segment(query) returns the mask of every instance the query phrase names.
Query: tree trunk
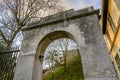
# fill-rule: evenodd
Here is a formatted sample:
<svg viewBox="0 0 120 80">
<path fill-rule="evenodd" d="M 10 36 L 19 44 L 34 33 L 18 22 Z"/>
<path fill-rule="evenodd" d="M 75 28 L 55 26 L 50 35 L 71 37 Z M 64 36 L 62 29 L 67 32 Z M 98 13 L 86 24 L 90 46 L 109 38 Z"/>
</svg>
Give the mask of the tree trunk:
<svg viewBox="0 0 120 80">
<path fill-rule="evenodd" d="M 7 43 L 7 47 L 8 51 L 12 48 L 12 42 L 10 41 Z"/>
<path fill-rule="evenodd" d="M 64 71 L 67 72 L 67 51 L 65 49 L 64 54 Z"/>
</svg>

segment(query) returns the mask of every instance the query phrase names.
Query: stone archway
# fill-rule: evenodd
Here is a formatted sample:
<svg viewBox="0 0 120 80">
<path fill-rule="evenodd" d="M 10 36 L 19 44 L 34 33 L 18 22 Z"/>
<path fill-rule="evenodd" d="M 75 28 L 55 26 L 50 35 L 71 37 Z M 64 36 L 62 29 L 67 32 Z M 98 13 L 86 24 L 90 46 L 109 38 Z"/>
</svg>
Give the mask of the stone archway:
<svg viewBox="0 0 120 80">
<path fill-rule="evenodd" d="M 30 24 L 28 28 L 23 29 L 23 34 L 24 38 L 22 46 L 21 55 L 19 56 L 15 74 L 14 79 L 15 80 L 42 80 L 41 76 L 42 72 L 42 62 L 39 61 L 39 55 L 44 55 L 45 48 L 47 47 L 50 42 L 58 38 L 66 37 L 76 41 L 78 45 L 81 55 L 83 69 L 84 75 L 85 80 L 117 80 L 116 77 L 114 69 L 111 62 L 110 61 L 108 50 L 107 50 L 105 42 L 103 38 L 102 32 L 100 28 L 97 15 L 98 15 L 98 10 L 95 10 L 91 7 L 76 11 L 72 10 L 70 10 L 43 18 L 40 22 L 38 22 Z"/>
<path fill-rule="evenodd" d="M 34 73 L 33 71 L 34 76 L 33 74 L 33 80 L 42 80 L 42 76 L 43 72 L 42 74 L 43 70 L 42 72 L 43 67 L 42 69 L 43 65 L 43 62 L 39 60 L 39 56 L 42 55 L 40 56 L 44 56 L 45 51 L 49 44 L 55 40 L 61 38 L 68 38 L 74 40 L 76 43 L 76 41 L 73 35 L 67 32 L 63 31 L 55 31 L 53 32 L 52 32 L 46 35 L 40 42 L 38 46 L 37 51 L 35 55 L 35 59 L 34 70 L 33 69 Z"/>
</svg>

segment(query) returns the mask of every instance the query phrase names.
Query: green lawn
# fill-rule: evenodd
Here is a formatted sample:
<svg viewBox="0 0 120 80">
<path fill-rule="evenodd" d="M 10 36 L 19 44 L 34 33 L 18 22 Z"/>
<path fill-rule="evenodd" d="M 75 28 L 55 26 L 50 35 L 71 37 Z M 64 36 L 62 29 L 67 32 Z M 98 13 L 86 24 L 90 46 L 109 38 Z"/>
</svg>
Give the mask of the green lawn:
<svg viewBox="0 0 120 80">
<path fill-rule="evenodd" d="M 56 68 L 53 74 L 53 80 L 84 80 L 83 75 L 82 67 L 80 57 L 81 56 L 77 55 L 68 60 L 67 65 L 67 72 L 64 72 L 64 67 L 60 66 Z M 43 76 L 43 80 L 52 80 L 52 75 L 50 71 L 48 71 L 46 75 L 45 73 Z"/>
</svg>

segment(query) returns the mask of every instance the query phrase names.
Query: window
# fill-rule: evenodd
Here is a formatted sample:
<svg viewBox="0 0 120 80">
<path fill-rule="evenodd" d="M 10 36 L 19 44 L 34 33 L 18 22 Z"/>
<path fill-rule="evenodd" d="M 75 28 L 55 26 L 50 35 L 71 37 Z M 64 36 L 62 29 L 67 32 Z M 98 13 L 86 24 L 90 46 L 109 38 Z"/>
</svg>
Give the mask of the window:
<svg viewBox="0 0 120 80">
<path fill-rule="evenodd" d="M 115 33 L 116 32 L 116 28 L 114 23 L 111 17 L 110 13 L 108 13 L 108 20 L 111 26 L 113 32 Z"/>
<path fill-rule="evenodd" d="M 115 58 L 115 60 L 117 64 L 119 70 L 120 72 L 120 58 L 118 54 L 117 54 Z"/>
<path fill-rule="evenodd" d="M 118 26 L 120 26 L 120 17 L 118 21 Z"/>
<path fill-rule="evenodd" d="M 120 2 L 120 0 L 114 0 L 116 5 L 119 10 L 120 10 L 119 4 Z"/>
<path fill-rule="evenodd" d="M 108 39 L 110 44 L 112 45 L 112 41 L 110 37 L 110 35 L 107 29 L 106 34 L 106 35 Z"/>
</svg>

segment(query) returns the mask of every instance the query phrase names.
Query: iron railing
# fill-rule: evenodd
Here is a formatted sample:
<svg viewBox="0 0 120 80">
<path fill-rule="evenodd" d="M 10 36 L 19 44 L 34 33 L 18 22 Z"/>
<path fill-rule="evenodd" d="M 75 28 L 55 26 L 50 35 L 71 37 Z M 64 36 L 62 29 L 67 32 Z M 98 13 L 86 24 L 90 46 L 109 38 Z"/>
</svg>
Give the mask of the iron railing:
<svg viewBox="0 0 120 80">
<path fill-rule="evenodd" d="M 20 50 L 18 49 L 11 49 L 13 50 L 2 52 L 0 52 L 0 80 L 13 80 L 15 69 L 17 61 L 17 59 L 19 55 Z"/>
</svg>

